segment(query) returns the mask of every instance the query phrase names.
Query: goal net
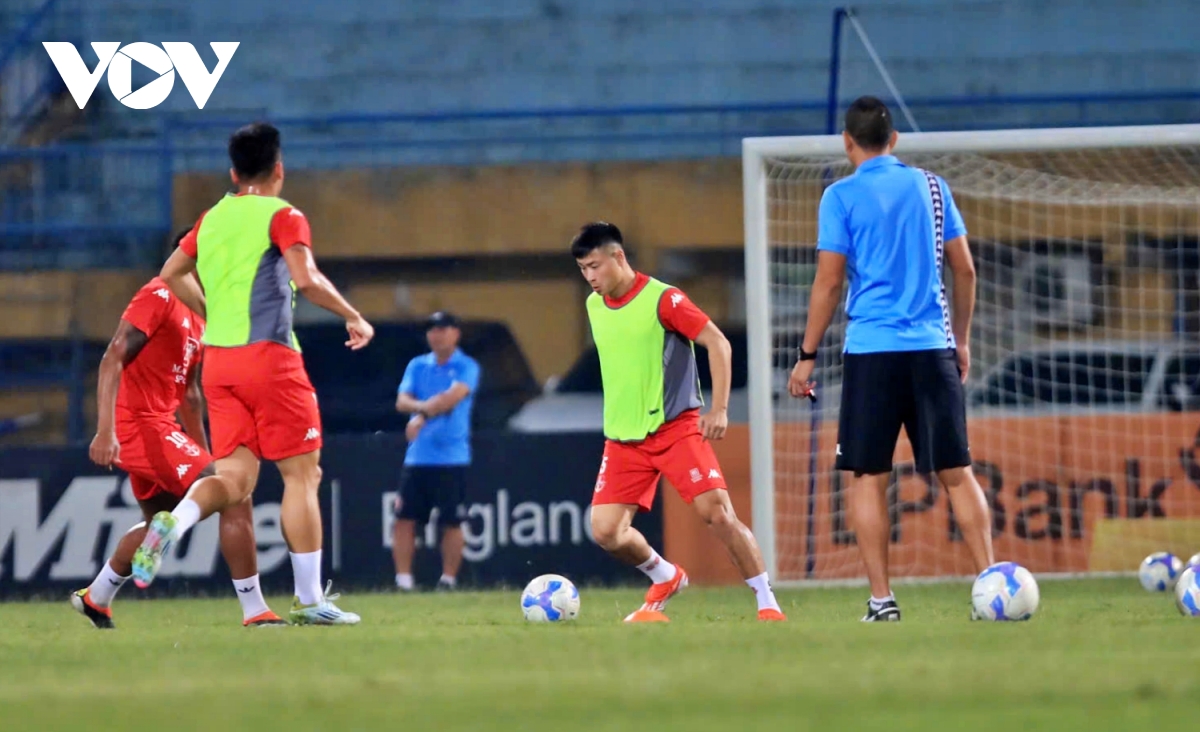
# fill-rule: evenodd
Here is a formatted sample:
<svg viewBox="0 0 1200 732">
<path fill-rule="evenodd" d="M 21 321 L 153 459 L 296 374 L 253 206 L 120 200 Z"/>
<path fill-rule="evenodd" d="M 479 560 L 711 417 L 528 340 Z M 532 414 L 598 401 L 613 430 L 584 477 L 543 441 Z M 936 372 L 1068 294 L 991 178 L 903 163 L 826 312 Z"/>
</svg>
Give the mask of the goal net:
<svg viewBox="0 0 1200 732">
<path fill-rule="evenodd" d="M 1035 572 L 1127 572 L 1150 552 L 1165 550 L 1187 558 L 1200 547 L 1200 126 L 903 134 L 895 153 L 905 162 L 943 175 L 965 219 L 978 274 L 977 305 L 971 338 L 972 364 L 967 393 L 973 467 L 991 506 L 996 559 L 1017 561 Z M 846 318 L 840 307 L 818 357 L 818 404 L 788 398 L 785 384 L 804 330 L 815 265 L 818 203 L 826 186 L 853 172 L 843 153 L 841 136 L 746 139 L 744 145 L 747 296 L 751 378 L 751 454 L 754 528 L 779 581 L 850 579 L 864 576 L 847 510 L 847 477 L 833 470 Z M 908 441 L 902 434 L 889 491 L 892 525 L 890 560 L 894 576 L 930 577 L 974 574 L 945 492 L 931 476 L 915 475 Z"/>
</svg>

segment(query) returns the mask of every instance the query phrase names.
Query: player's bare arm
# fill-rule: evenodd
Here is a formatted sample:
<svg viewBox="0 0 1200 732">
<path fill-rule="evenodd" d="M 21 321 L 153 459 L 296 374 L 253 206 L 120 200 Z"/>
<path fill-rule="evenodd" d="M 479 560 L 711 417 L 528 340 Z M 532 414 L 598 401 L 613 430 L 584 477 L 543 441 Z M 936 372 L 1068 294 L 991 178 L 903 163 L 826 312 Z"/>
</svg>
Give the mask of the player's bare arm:
<svg viewBox="0 0 1200 732">
<path fill-rule="evenodd" d="M 451 412 L 471 393 L 470 387 L 460 382 L 455 382 L 450 388 L 432 397 L 424 402 L 424 411 L 426 415 L 432 417 Z"/>
<path fill-rule="evenodd" d="M 396 411 L 402 414 L 418 415 L 418 414 L 426 411 L 426 402 L 417 399 L 411 394 L 406 392 L 398 394 L 396 402 Z"/>
<path fill-rule="evenodd" d="M 172 293 L 193 311 L 203 317 L 207 317 L 205 296 L 198 280 L 193 274 L 196 268 L 196 260 L 181 249 L 177 248 L 170 256 L 160 272 L 160 277 L 165 281 Z"/>
<path fill-rule="evenodd" d="M 89 457 L 97 465 L 109 467 L 119 458 L 119 445 L 115 431 L 115 407 L 122 373 L 126 365 L 132 362 L 148 341 L 149 336 L 122 318 L 107 348 L 99 366 L 97 393 L 98 421 L 96 434 L 90 446 Z"/>
<path fill-rule="evenodd" d="M 399 413 L 412 415 L 406 426 L 406 438 L 410 443 L 415 441 L 425 423 L 426 405 L 424 401 L 416 399 L 412 394 L 405 392 L 398 395 L 396 403 L 396 409 Z"/>
<path fill-rule="evenodd" d="M 952 329 L 957 345 L 957 355 L 963 383 L 967 381 L 970 364 L 970 351 L 969 347 L 970 329 L 976 298 L 976 272 L 966 235 L 951 240 L 945 244 L 946 261 L 952 273 L 953 288 Z"/>
<path fill-rule="evenodd" d="M 410 394 L 402 393 L 397 396 L 396 408 L 398 412 L 413 415 L 406 427 L 406 437 L 410 442 L 414 440 L 429 418 L 450 412 L 471 393 L 470 387 L 457 381 L 449 389 L 434 396 L 427 400 L 418 400 Z"/>
<path fill-rule="evenodd" d="M 178 416 L 185 433 L 194 440 L 207 451 L 210 449 L 203 420 L 205 404 L 200 378 L 200 369 L 198 365 L 189 371 L 185 395 L 178 408 Z"/>
<path fill-rule="evenodd" d="M 724 437 L 728 426 L 728 408 L 731 385 L 732 363 L 732 348 L 727 338 L 713 322 L 709 321 L 700 332 L 695 342 L 708 350 L 712 385 L 712 406 L 708 413 L 701 416 L 700 429 L 705 439 L 717 441 Z"/>
<path fill-rule="evenodd" d="M 844 255 L 828 251 L 819 251 L 817 269 L 812 289 L 805 333 L 801 347 L 804 352 L 811 354 L 817 351 L 831 322 L 841 298 L 846 270 L 846 259 Z M 811 380 L 816 360 L 798 360 L 789 379 L 788 388 L 792 397 L 805 397 L 813 394 L 815 385 Z"/>
<path fill-rule="evenodd" d="M 317 267 L 311 249 L 302 243 L 286 248 L 283 255 L 288 267 L 291 278 L 297 289 L 304 297 L 317 306 L 339 315 L 345 320 L 349 338 L 346 344 L 352 350 L 358 350 L 366 346 L 374 336 L 374 328 L 349 304 L 332 283 Z"/>
</svg>

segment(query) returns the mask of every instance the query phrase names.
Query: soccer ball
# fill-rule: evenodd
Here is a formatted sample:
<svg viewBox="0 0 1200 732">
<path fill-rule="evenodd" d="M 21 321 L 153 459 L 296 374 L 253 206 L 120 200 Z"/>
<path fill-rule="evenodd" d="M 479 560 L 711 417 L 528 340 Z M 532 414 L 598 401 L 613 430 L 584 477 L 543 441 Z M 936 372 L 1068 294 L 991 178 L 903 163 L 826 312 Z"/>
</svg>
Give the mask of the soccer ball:
<svg viewBox="0 0 1200 732">
<path fill-rule="evenodd" d="M 1200 580 L 1197 576 L 1198 567 L 1188 567 L 1180 576 L 1175 587 L 1176 604 L 1179 610 L 1183 615 L 1191 617 L 1200 617 Z"/>
<path fill-rule="evenodd" d="M 526 620 L 532 622 L 555 622 L 572 620 L 577 617 L 580 607 L 579 592 L 572 582 L 564 577 L 554 574 L 546 574 L 534 578 L 524 589 L 521 599 L 521 608 Z"/>
<path fill-rule="evenodd" d="M 1169 552 L 1157 552 L 1147 557 L 1140 566 L 1138 574 L 1141 584 L 1147 591 L 1156 592 L 1164 592 L 1172 587 L 1183 569 L 1183 564 L 1179 559 Z"/>
<path fill-rule="evenodd" d="M 1200 568 L 1200 551 L 1187 560 L 1186 567 L 1191 568 Z"/>
<path fill-rule="evenodd" d="M 1040 598 L 1039 588 L 1033 576 L 1027 569 L 1013 562 L 999 562 L 985 569 L 975 580 L 972 590 L 972 600 L 976 617 L 980 619 L 999 621 L 1013 621 L 1028 620 L 1036 612 Z"/>
</svg>

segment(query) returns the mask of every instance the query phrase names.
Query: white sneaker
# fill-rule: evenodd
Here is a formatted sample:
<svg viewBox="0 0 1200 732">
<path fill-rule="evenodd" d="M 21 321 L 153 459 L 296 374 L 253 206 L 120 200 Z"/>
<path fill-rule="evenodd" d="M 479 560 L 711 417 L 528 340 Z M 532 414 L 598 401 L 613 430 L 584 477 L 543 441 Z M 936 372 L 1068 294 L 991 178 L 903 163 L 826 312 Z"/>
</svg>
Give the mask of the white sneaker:
<svg viewBox="0 0 1200 732">
<path fill-rule="evenodd" d="M 332 584 L 331 579 L 327 584 L 321 600 L 312 605 L 301 605 L 298 597 L 294 597 L 289 616 L 292 623 L 296 625 L 351 625 L 358 624 L 361 620 L 360 616 L 354 613 L 343 611 L 332 602 L 339 598 L 339 594 L 329 594 Z"/>
</svg>

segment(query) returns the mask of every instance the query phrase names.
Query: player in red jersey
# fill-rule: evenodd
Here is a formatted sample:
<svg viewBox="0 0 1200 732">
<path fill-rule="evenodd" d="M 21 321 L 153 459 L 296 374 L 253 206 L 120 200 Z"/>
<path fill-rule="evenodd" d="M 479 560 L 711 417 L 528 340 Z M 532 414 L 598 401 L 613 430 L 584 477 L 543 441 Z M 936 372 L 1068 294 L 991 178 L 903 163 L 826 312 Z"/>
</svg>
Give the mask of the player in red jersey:
<svg viewBox="0 0 1200 732">
<path fill-rule="evenodd" d="M 588 319 L 600 362 L 604 402 L 605 447 L 593 495 L 590 521 L 595 542 L 615 558 L 641 570 L 653 583 L 641 608 L 627 617 L 625 622 L 664 622 L 666 602 L 689 584 L 686 570 L 662 558 L 632 524 L 635 513 L 651 509 L 660 478 L 666 477 L 679 495 L 712 530 L 755 595 L 760 621 L 787 620 L 774 595 L 759 547 L 751 531 L 737 517 L 728 494 L 726 481 L 710 441 L 723 439 L 727 428 L 732 349 L 722 332 L 681 290 L 634 270 L 625 255 L 621 231 L 612 224 L 597 222 L 584 226 L 571 243 L 572 254 L 593 292 L 587 300 Z M 694 352 L 694 343 L 708 349 L 712 384 L 712 408 L 702 416 L 699 372 Z"/>
<path fill-rule="evenodd" d="M 172 293 L 157 276 L 138 291 L 124 312 L 100 366 L 98 390 L 98 428 L 88 453 L 95 463 L 106 467 L 118 466 L 128 472 L 132 489 L 146 519 L 128 531 L 91 586 L 71 594 L 72 605 L 98 628 L 112 628 L 111 600 L 131 574 L 131 560 L 146 531 L 146 524 L 157 511 L 173 509 L 195 481 L 215 475 L 203 424 L 203 402 L 198 378 L 204 322 Z M 251 504 L 247 500 L 221 513 L 220 543 L 242 608 L 244 626 L 279 625 L 287 624 L 268 608 L 260 590 Z"/>
<path fill-rule="evenodd" d="M 238 187 L 205 212 L 164 265 L 160 275 L 176 295 L 207 319 L 204 391 L 209 407 L 217 475 L 224 483 L 198 483 L 173 511 L 156 513 L 133 560 L 134 583 L 143 588 L 152 582 L 167 548 L 204 517 L 247 499 L 256 485 L 261 459 L 274 462 L 284 482 L 280 521 L 289 548 L 296 592 L 288 617 L 296 624 L 346 625 L 360 622 L 359 615 L 339 609 L 321 584 L 323 527 L 318 496 L 321 483 L 320 453 L 323 442 L 317 396 L 308 377 L 292 325 L 296 295 L 345 318 L 349 349 L 365 348 L 375 330 L 315 266 L 310 226 L 303 213 L 281 198 L 284 170 L 279 130 L 266 123 L 255 123 L 239 129 L 230 138 L 231 181 Z"/>
</svg>

